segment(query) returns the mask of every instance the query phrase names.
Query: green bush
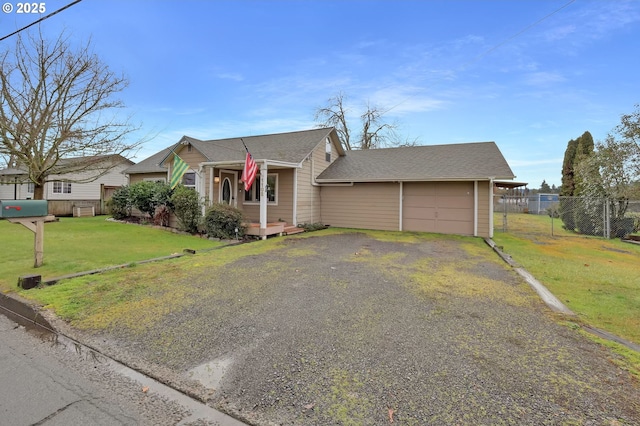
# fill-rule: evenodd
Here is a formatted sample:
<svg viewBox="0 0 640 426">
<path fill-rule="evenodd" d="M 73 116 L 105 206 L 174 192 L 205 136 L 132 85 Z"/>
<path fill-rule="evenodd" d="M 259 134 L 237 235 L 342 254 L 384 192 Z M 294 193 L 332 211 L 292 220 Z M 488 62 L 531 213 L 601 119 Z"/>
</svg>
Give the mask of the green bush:
<svg viewBox="0 0 640 426">
<path fill-rule="evenodd" d="M 182 185 L 178 185 L 174 190 L 171 196 L 171 202 L 173 206 L 173 210 L 179 222 L 179 228 L 183 231 L 191 233 L 196 233 L 202 217 L 200 197 L 196 191 L 190 188 L 185 187 Z"/>
<path fill-rule="evenodd" d="M 114 219 L 121 220 L 131 216 L 132 205 L 129 194 L 129 186 L 125 185 L 115 190 L 111 199 L 107 203 L 110 213 Z"/>
<path fill-rule="evenodd" d="M 170 202 L 171 190 L 170 185 L 161 182 L 143 181 L 130 185 L 129 190 L 129 195 L 131 204 L 143 213 L 153 218 L 157 207 L 161 205 L 166 205 L 171 208 Z"/>
<path fill-rule="evenodd" d="M 246 229 L 243 225 L 244 219 L 242 211 L 226 204 L 222 204 L 216 203 L 207 210 L 205 216 L 205 230 L 209 237 L 225 239 L 232 239 L 236 238 L 236 228 L 238 233 L 238 237 L 244 236 Z"/>
</svg>

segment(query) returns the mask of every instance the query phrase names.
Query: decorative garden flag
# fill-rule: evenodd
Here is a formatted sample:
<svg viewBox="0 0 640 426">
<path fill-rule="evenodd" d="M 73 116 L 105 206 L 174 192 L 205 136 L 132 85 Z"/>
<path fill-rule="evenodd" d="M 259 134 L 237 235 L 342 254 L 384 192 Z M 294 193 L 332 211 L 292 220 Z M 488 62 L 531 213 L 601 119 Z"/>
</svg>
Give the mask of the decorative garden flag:
<svg viewBox="0 0 640 426">
<path fill-rule="evenodd" d="M 257 165 L 251 155 L 247 150 L 244 169 L 242 175 L 242 180 L 244 184 L 245 191 L 248 191 L 251 187 L 256 177 L 257 171 Z"/>
<path fill-rule="evenodd" d="M 174 153 L 174 158 L 171 176 L 170 185 L 171 189 L 175 188 L 181 181 L 182 177 L 188 168 L 188 164 L 183 161 L 178 155 Z"/>
</svg>

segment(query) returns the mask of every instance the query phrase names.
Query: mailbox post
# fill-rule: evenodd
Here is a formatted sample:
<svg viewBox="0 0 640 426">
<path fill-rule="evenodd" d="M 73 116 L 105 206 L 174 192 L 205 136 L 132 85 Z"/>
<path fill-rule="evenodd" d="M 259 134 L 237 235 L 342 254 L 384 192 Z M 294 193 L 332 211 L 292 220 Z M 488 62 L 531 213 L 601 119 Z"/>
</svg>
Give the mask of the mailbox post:
<svg viewBox="0 0 640 426">
<path fill-rule="evenodd" d="M 48 216 L 48 204 L 46 200 L 0 200 L 0 218 L 4 218 L 13 223 L 20 223 L 34 233 L 34 254 L 35 258 L 34 267 L 38 267 L 42 266 L 43 260 L 44 238 L 44 221 L 52 217 Z"/>
</svg>

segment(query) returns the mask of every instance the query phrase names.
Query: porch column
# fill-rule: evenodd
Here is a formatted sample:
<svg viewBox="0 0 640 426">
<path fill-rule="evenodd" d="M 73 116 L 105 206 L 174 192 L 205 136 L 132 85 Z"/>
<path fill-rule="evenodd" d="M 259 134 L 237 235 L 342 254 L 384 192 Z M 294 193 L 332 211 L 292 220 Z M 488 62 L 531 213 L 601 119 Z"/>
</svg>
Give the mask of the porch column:
<svg viewBox="0 0 640 426">
<path fill-rule="evenodd" d="M 267 240 L 266 230 L 267 226 L 267 170 L 268 169 L 266 159 L 260 167 L 260 233 L 262 240 Z"/>
</svg>

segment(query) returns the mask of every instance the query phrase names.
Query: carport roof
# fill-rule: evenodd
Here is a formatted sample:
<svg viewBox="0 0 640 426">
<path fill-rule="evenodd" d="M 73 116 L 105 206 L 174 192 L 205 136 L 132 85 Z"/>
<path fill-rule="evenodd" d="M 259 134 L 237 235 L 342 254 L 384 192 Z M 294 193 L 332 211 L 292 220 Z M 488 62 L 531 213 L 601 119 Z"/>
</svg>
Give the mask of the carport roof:
<svg viewBox="0 0 640 426">
<path fill-rule="evenodd" d="M 421 146 L 349 151 L 334 162 L 317 177 L 316 181 L 320 183 L 343 182 L 402 181 L 468 180 L 511 179 L 516 177 L 494 141 L 470 143 Z"/>
</svg>

